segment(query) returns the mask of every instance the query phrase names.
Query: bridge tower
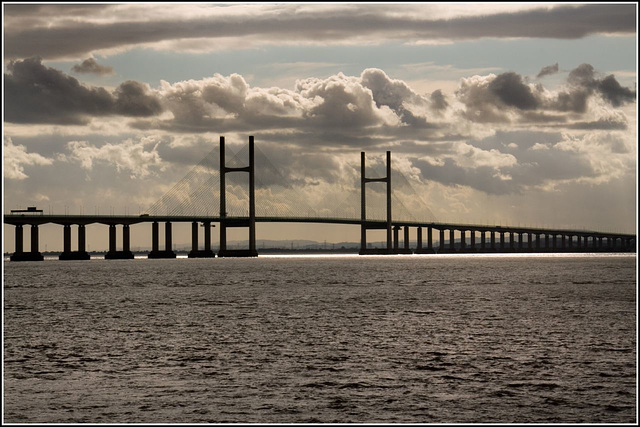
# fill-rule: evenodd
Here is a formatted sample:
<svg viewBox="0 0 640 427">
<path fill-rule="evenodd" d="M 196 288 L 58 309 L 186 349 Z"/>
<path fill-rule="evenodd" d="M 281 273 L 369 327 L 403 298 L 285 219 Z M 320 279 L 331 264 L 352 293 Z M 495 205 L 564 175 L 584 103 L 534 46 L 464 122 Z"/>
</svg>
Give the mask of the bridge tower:
<svg viewBox="0 0 640 427">
<path fill-rule="evenodd" d="M 256 248 L 255 229 L 255 168 L 254 145 L 254 136 L 249 136 L 249 166 L 236 168 L 226 167 L 225 160 L 225 139 L 222 135 L 220 138 L 220 245 L 218 257 L 257 257 L 258 255 Z M 226 206 L 226 184 L 225 175 L 231 172 L 245 172 L 249 173 L 249 218 L 235 218 L 227 217 Z M 228 227 L 249 227 L 249 249 L 232 250 L 227 248 L 226 232 Z"/>
<path fill-rule="evenodd" d="M 386 177 L 378 178 L 366 178 L 365 167 L 365 152 L 361 152 L 361 243 L 360 254 L 389 254 L 393 253 L 392 240 L 392 222 L 391 199 L 391 151 L 386 151 Z M 366 216 L 366 191 L 365 184 L 371 182 L 386 182 L 387 192 L 386 191 L 387 201 L 387 213 L 386 224 L 372 223 L 367 223 Z M 386 229 L 387 233 L 387 245 L 386 249 L 379 250 L 373 249 L 367 249 L 366 232 L 369 229 Z"/>
</svg>

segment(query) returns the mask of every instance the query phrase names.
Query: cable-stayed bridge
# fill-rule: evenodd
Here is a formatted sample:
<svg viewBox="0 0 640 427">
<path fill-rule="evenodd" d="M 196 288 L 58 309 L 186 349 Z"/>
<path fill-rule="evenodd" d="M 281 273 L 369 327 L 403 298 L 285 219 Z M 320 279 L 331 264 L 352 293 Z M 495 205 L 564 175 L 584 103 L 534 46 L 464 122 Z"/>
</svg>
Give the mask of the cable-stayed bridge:
<svg viewBox="0 0 640 427">
<path fill-rule="evenodd" d="M 10 260 L 43 260 L 38 248 L 38 225 L 52 223 L 63 225 L 63 251 L 59 259 L 90 259 L 86 249 L 86 225 L 96 223 L 109 225 L 109 249 L 105 259 L 133 259 L 130 247 L 130 225 L 151 222 L 151 251 L 148 258 L 176 258 L 172 248 L 172 222 L 192 222 L 192 248 L 189 257 L 216 257 L 211 245 L 211 223 L 218 223 L 220 239 L 217 257 L 257 257 L 255 229 L 256 222 L 347 224 L 361 225 L 361 254 L 438 253 L 465 252 L 605 252 L 636 251 L 636 235 L 585 230 L 558 229 L 472 224 L 456 224 L 438 221 L 406 177 L 399 170 L 391 168 L 391 152 L 386 152 L 386 162 L 377 161 L 367 167 L 365 152 L 361 153 L 361 170 L 346 170 L 351 182 L 336 183 L 334 191 L 321 197 L 300 189 L 312 187 L 295 185 L 295 181 L 306 177 L 286 177 L 255 145 L 252 135 L 248 144 L 235 154 L 226 152 L 225 137 L 220 137 L 220 143 L 142 215 L 45 215 L 31 207 L 25 211 L 16 211 L 4 216 L 5 223 L 15 225 L 15 251 Z M 226 244 L 227 228 L 244 227 L 249 230 L 248 249 L 229 249 Z M 373 248 L 367 242 L 367 230 L 386 230 L 386 248 Z M 23 229 L 26 225 L 31 227 L 30 251 L 24 251 Z M 71 226 L 78 226 L 77 251 L 71 251 Z M 122 251 L 116 248 L 116 226 L 122 226 Z M 159 245 L 159 226 L 164 221 L 164 250 Z M 410 231 L 416 229 L 416 247 L 409 248 Z M 199 227 L 204 226 L 204 243 L 199 245 Z M 403 229 L 403 241 L 401 246 L 399 231 Z"/>
</svg>

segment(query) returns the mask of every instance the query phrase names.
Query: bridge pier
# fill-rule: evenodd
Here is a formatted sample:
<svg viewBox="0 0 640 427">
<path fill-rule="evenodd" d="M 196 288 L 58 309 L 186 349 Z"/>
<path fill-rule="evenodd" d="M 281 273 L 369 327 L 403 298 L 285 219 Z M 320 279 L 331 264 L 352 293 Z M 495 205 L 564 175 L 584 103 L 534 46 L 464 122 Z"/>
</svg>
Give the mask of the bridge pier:
<svg viewBox="0 0 640 427">
<path fill-rule="evenodd" d="M 404 237 L 403 241 L 404 249 L 405 253 L 410 254 L 413 252 L 410 249 L 410 230 L 409 226 L 404 226 Z"/>
<path fill-rule="evenodd" d="M 450 231 L 449 242 L 450 243 L 449 248 L 452 253 L 456 251 L 455 246 L 455 229 L 452 228 L 448 231 Z"/>
<path fill-rule="evenodd" d="M 462 229 L 460 231 L 461 238 L 460 241 L 460 252 L 462 252 L 466 251 L 466 230 Z"/>
<path fill-rule="evenodd" d="M 176 258 L 176 254 L 172 249 L 172 226 L 171 222 L 165 222 L 165 250 L 163 251 L 159 250 L 159 226 L 158 222 L 152 222 L 152 251 L 148 255 L 148 259 L 169 259 Z"/>
<path fill-rule="evenodd" d="M 505 245 L 504 232 L 501 231 L 499 234 L 500 234 L 500 248 L 501 252 L 504 252 L 505 249 Z"/>
<path fill-rule="evenodd" d="M 475 230 L 471 230 L 470 235 L 470 248 L 472 252 L 475 252 L 476 250 L 475 240 L 476 238 L 476 232 Z"/>
<path fill-rule="evenodd" d="M 31 248 L 29 252 L 24 252 L 23 241 L 23 229 L 22 225 L 16 225 L 15 246 L 15 252 L 10 257 L 10 261 L 43 261 L 44 259 L 43 255 L 39 251 L 39 243 L 38 224 L 31 224 Z"/>
<path fill-rule="evenodd" d="M 495 251 L 496 249 L 496 244 L 495 246 L 496 241 L 495 237 L 495 233 L 494 231 L 490 231 L 490 246 L 492 251 Z"/>
<path fill-rule="evenodd" d="M 393 229 L 393 247 L 394 253 L 398 253 L 399 241 L 398 243 L 399 235 L 399 226 L 394 226 Z"/>
<path fill-rule="evenodd" d="M 199 249 L 198 238 L 198 234 L 199 224 L 196 220 L 192 224 L 192 249 L 187 256 L 190 258 L 215 258 L 215 253 L 211 249 L 211 227 L 212 227 L 210 222 L 203 222 L 204 234 L 204 249 L 202 250 Z"/>
<path fill-rule="evenodd" d="M 417 236 L 416 253 L 421 253 L 422 251 L 422 228 L 420 225 L 417 229 L 416 236 Z"/>
<path fill-rule="evenodd" d="M 109 251 L 105 255 L 105 259 L 113 260 L 114 259 L 134 259 L 134 255 L 130 250 L 130 228 L 129 224 L 123 224 L 123 247 L 121 251 L 116 251 L 116 224 L 109 224 Z"/>
<path fill-rule="evenodd" d="M 439 250 L 440 252 L 444 252 L 445 244 L 445 231 L 444 229 L 440 229 L 439 232 Z"/>
<path fill-rule="evenodd" d="M 63 228 L 63 252 L 59 256 L 59 260 L 90 260 L 90 255 L 85 251 L 86 234 L 85 225 L 81 224 L 78 225 L 78 251 L 71 251 L 71 224 L 66 224 Z"/>
</svg>

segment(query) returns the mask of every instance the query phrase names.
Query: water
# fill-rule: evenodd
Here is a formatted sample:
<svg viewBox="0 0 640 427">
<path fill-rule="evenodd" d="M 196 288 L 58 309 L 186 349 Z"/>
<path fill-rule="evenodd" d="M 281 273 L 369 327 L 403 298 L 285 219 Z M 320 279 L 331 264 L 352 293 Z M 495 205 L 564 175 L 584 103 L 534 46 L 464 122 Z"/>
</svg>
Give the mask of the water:
<svg viewBox="0 0 640 427">
<path fill-rule="evenodd" d="M 4 422 L 135 422 L 158 423 L 277 422 L 503 422 L 636 422 L 636 257 L 625 255 L 573 256 L 528 256 L 263 257 L 256 259 L 200 259 L 16 263 L 5 262 L 4 317 Z"/>
</svg>

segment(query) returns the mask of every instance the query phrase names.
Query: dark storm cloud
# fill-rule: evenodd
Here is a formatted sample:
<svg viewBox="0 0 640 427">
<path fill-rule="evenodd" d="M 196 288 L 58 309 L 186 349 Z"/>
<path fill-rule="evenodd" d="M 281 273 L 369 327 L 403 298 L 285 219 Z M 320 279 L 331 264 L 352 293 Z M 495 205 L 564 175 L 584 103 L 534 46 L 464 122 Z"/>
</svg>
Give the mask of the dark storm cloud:
<svg viewBox="0 0 640 427">
<path fill-rule="evenodd" d="M 614 107 L 618 107 L 628 102 L 633 102 L 637 93 L 628 88 L 622 87 L 616 79 L 614 75 L 609 75 L 601 79 L 598 74 L 590 64 L 582 64 L 571 71 L 568 78 L 568 82 L 575 86 L 583 88 L 583 90 L 591 92 L 597 92 Z"/>
<path fill-rule="evenodd" d="M 4 96 L 5 104 L 5 121 L 17 123 L 46 123 L 69 124 L 83 124 L 88 122 L 87 116 L 110 114 L 113 110 L 114 104 L 113 97 L 104 88 L 89 88 L 80 84 L 78 80 L 52 68 L 42 66 L 40 58 L 30 58 L 23 61 L 12 61 L 7 67 L 10 74 L 4 74 L 5 88 Z"/>
<path fill-rule="evenodd" d="M 545 95 L 545 88 L 540 84 L 532 85 L 525 82 L 522 76 L 513 72 L 506 72 L 494 77 L 489 76 L 464 79 L 456 93 L 457 98 L 465 105 L 466 109 L 460 113 L 468 120 L 480 123 L 510 123 L 514 118 L 512 113 L 516 113 L 516 121 L 523 123 L 569 123 L 577 118 L 575 113 L 583 114 L 587 112 L 589 97 L 598 95 L 615 108 L 635 100 L 635 91 L 620 85 L 613 75 L 602 78 L 590 64 L 582 64 L 570 72 L 567 81 L 568 85 L 553 96 Z M 567 128 L 589 129 L 593 128 L 622 129 L 622 124 L 602 123 L 581 123 L 583 127 L 567 125 Z M 563 115 L 557 113 L 568 113 Z"/>
<path fill-rule="evenodd" d="M 113 68 L 108 66 L 104 66 L 97 63 L 97 61 L 93 58 L 88 58 L 81 63 L 73 66 L 71 71 L 78 73 L 88 73 L 100 75 L 106 75 L 113 74 L 114 72 Z"/>
<path fill-rule="evenodd" d="M 5 120 L 14 123 L 46 123 L 67 125 L 88 123 L 92 116 L 102 116 L 118 114 L 128 116 L 147 116 L 158 114 L 161 110 L 158 99 L 149 93 L 147 88 L 140 83 L 129 81 L 119 86 L 113 94 L 103 88 L 84 86 L 76 79 L 58 70 L 44 66 L 39 58 L 30 58 L 22 61 L 11 61 L 7 67 L 9 74 L 4 74 L 5 84 Z"/>
<path fill-rule="evenodd" d="M 288 40 L 342 42 L 353 37 L 371 37 L 389 39 L 475 39 L 485 37 L 524 37 L 574 39 L 597 33 L 635 33 L 635 5 L 590 4 L 531 10 L 518 12 L 434 20 L 422 18 L 418 15 L 402 16 L 389 7 L 373 5 L 351 7 L 347 13 L 342 8 L 329 8 L 300 10 L 293 6 L 282 7 L 276 14 L 269 13 L 241 16 L 222 16 L 191 19 L 128 21 L 117 20 L 112 23 L 100 24 L 84 22 L 75 18 L 57 26 L 8 25 L 5 34 L 5 58 L 21 58 L 39 55 L 48 58 L 84 55 L 96 50 L 178 39 L 235 37 L 252 36 L 266 42 Z M 9 10 L 14 14 L 8 20 L 16 19 L 17 6 Z"/>
<path fill-rule="evenodd" d="M 604 98 L 608 101 L 615 107 L 619 107 L 625 103 L 634 101 L 636 96 L 635 90 L 633 91 L 620 85 L 613 75 L 610 75 L 600 81 L 599 80 L 598 89 Z"/>
<path fill-rule="evenodd" d="M 541 78 L 541 77 L 557 73 L 559 71 L 559 67 L 558 63 L 553 64 L 555 65 L 546 66 L 542 68 L 540 72 L 536 75 L 536 78 Z"/>
<path fill-rule="evenodd" d="M 538 108 L 539 102 L 533 94 L 529 86 L 524 84 L 520 75 L 513 72 L 508 72 L 499 75 L 489 83 L 488 88 L 493 93 L 506 105 L 515 107 L 522 110 L 531 110 Z"/>
<path fill-rule="evenodd" d="M 441 111 L 445 110 L 449 105 L 444 94 L 439 89 L 431 93 L 430 98 L 431 103 L 430 107 L 432 110 Z"/>
<path fill-rule="evenodd" d="M 127 116 L 143 117 L 156 115 L 162 113 L 162 107 L 159 100 L 155 96 L 151 95 L 148 87 L 144 84 L 134 81 L 126 81 L 119 86 L 114 92 L 116 97 L 115 102 L 115 111 L 119 114 Z"/>
</svg>

